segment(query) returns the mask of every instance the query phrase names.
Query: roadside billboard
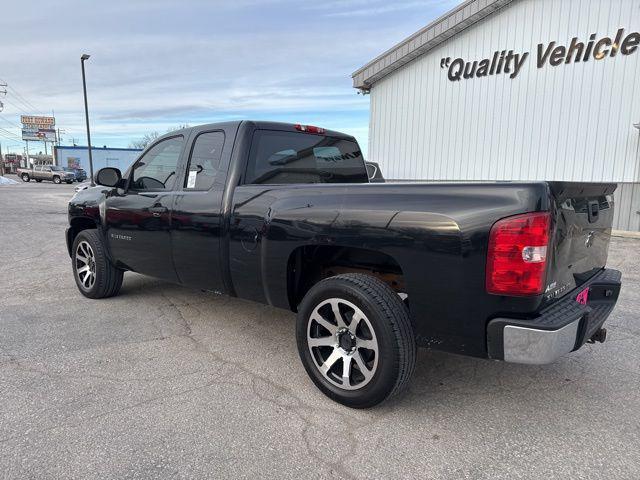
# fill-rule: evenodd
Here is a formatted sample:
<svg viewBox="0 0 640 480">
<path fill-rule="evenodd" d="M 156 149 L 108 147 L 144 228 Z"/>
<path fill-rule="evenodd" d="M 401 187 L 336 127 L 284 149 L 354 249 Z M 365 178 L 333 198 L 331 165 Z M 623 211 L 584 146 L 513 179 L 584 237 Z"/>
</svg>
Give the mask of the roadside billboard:
<svg viewBox="0 0 640 480">
<path fill-rule="evenodd" d="M 22 131 L 22 139 L 26 141 L 33 141 L 56 142 L 57 138 L 55 128 L 55 117 L 41 116 L 21 115 Z"/>
<path fill-rule="evenodd" d="M 41 141 L 56 142 L 56 131 L 53 129 L 47 129 L 28 127 L 22 127 L 22 140 L 37 141 Z"/>
<path fill-rule="evenodd" d="M 49 129 L 53 129 L 55 125 L 55 118 L 46 116 L 39 116 L 21 115 L 21 122 L 25 127 L 27 126 L 36 128 Z"/>
</svg>

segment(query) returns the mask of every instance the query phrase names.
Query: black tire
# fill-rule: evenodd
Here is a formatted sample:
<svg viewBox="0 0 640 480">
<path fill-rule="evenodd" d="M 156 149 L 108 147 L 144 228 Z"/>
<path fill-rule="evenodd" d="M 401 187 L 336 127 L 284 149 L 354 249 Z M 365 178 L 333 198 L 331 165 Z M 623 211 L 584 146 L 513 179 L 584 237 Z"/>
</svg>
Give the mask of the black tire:
<svg viewBox="0 0 640 480">
<path fill-rule="evenodd" d="M 66 182 L 67 184 L 71 184 L 74 182 L 71 180 L 67 180 Z"/>
<path fill-rule="evenodd" d="M 34 180 L 38 183 L 41 183 L 42 181 L 42 179 L 36 179 Z"/>
<path fill-rule="evenodd" d="M 108 258 L 101 240 L 96 230 L 90 229 L 81 231 L 76 237 L 73 243 L 72 256 L 72 268 L 77 287 L 84 296 L 90 298 L 95 299 L 111 297 L 118 294 L 122 285 L 124 271 L 113 266 Z M 93 284 L 86 286 L 82 283 L 78 269 L 83 265 L 82 261 L 78 259 L 78 247 L 82 242 L 86 242 L 91 248 L 94 258 L 94 269 L 95 275 Z"/>
<path fill-rule="evenodd" d="M 403 390 L 407 385 L 415 368 L 416 356 L 416 343 L 408 310 L 397 293 L 380 280 L 372 276 L 361 274 L 343 274 L 320 281 L 306 294 L 298 309 L 296 334 L 298 351 L 305 369 L 316 386 L 328 397 L 344 405 L 354 408 L 367 408 L 377 405 Z M 317 355 L 324 355 L 316 350 L 321 348 L 338 350 L 337 346 L 309 348 L 308 334 L 313 327 L 311 316 L 318 307 L 328 300 L 341 299 L 357 307 L 366 317 L 374 332 L 373 337 L 377 344 L 377 364 L 372 368 L 373 373 L 361 388 L 353 386 L 350 377 L 348 383 L 352 389 L 345 389 L 331 382 L 320 369 L 320 361 L 330 361 Z M 329 329 L 321 339 L 330 339 L 339 338 L 340 328 L 335 335 Z M 353 352 L 361 352 L 360 347 L 356 347 L 360 340 L 353 335 L 354 342 L 351 346 Z M 356 355 L 341 349 L 343 355 Z M 343 316 L 348 319 L 348 312 Z M 352 366 L 355 359 L 350 359 Z M 352 316 L 349 326 L 351 328 Z"/>
<path fill-rule="evenodd" d="M 30 182 L 30 177 L 27 173 L 23 173 L 21 176 L 22 181 L 25 182 Z"/>
<path fill-rule="evenodd" d="M 54 176 L 53 179 L 53 183 L 56 184 L 61 184 L 61 180 L 59 176 Z"/>
</svg>

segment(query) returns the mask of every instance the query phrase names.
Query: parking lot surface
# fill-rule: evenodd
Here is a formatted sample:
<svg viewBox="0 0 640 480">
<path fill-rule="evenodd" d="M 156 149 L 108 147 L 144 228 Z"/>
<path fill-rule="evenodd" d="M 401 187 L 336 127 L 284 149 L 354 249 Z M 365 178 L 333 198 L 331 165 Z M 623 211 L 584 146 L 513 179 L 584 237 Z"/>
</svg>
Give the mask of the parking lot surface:
<svg viewBox="0 0 640 480">
<path fill-rule="evenodd" d="M 105 300 L 87 300 L 76 289 L 65 245 L 66 203 L 73 194 L 73 186 L 31 183 L 0 187 L 0 478 L 19 478 L 370 478 L 541 479 L 640 478 L 640 240 L 615 238 L 611 246 L 609 266 L 623 270 L 623 290 L 617 307 L 607 323 L 609 338 L 604 345 L 588 345 L 550 366 L 521 366 L 421 350 L 410 391 L 380 407 L 365 411 L 351 410 L 326 399 L 310 382 L 297 356 L 294 334 L 294 313 L 187 289 L 128 272 L 120 296 Z"/>
</svg>

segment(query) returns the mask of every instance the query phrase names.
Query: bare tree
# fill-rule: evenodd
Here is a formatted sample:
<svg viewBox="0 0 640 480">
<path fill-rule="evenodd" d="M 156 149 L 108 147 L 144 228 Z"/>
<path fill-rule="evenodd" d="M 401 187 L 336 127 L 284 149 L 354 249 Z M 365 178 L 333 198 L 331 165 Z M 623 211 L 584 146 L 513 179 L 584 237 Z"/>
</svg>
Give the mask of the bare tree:
<svg viewBox="0 0 640 480">
<path fill-rule="evenodd" d="M 135 140 L 131 141 L 128 148 L 132 148 L 143 149 L 147 147 L 147 146 L 160 136 L 160 135 L 157 131 L 153 131 L 144 135 L 142 138 Z"/>
<path fill-rule="evenodd" d="M 141 138 L 130 142 L 129 147 L 130 148 L 144 149 L 161 135 L 157 131 L 153 131 L 146 134 Z M 166 133 L 169 133 L 173 131 L 191 127 L 189 124 L 180 124 L 180 125 L 167 129 Z"/>
</svg>

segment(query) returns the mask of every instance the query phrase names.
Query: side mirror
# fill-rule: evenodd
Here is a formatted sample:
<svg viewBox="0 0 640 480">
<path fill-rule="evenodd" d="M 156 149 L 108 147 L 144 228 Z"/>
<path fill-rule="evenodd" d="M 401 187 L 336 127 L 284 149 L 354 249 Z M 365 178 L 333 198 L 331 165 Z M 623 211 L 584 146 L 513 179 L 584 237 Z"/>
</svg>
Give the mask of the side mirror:
<svg viewBox="0 0 640 480">
<path fill-rule="evenodd" d="M 95 180 L 97 184 L 109 187 L 119 187 L 121 183 L 122 177 L 120 170 L 116 168 L 111 167 L 107 167 L 99 170 L 95 176 Z"/>
</svg>

